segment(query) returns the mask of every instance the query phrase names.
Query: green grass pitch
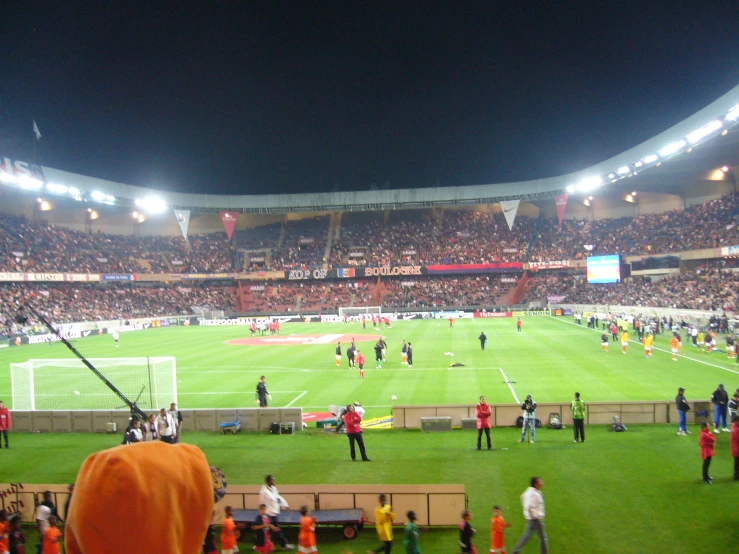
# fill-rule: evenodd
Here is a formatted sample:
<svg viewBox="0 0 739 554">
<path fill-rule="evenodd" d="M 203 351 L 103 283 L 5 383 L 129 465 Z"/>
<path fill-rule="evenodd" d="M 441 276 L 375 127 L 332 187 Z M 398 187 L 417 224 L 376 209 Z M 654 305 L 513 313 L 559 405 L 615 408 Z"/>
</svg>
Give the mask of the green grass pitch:
<svg viewBox="0 0 739 554">
<path fill-rule="evenodd" d="M 404 430 L 365 432 L 371 464 L 349 462 L 346 438 L 315 431 L 287 437 L 250 434 L 227 438 L 214 433 L 186 434 L 186 441 L 200 445 L 211 462 L 223 468 L 232 483 L 259 484 L 267 472 L 276 474 L 279 483 L 465 483 L 478 532 L 476 543 L 479 552 L 488 550 L 491 504 L 500 503 L 513 527 L 506 533 L 509 553 L 523 528 L 519 497 L 532 474 L 543 476 L 551 552 L 706 552 L 710 544 L 734 545 L 736 522 L 735 501 L 739 482 L 732 481 L 728 434 L 720 434 L 711 473 L 716 479 L 714 486 L 702 485 L 696 427 L 690 437 L 677 437 L 675 425 L 630 426 L 628 433 L 614 434 L 601 426 L 588 426 L 586 444 L 572 444 L 571 430 L 538 430 L 536 445 L 518 444 L 516 429 L 493 429 L 494 453 L 474 451 L 474 431 L 435 434 Z M 371 343 L 359 343 L 368 360 L 364 381 L 345 365 L 334 367 L 334 344 L 295 346 L 229 346 L 224 341 L 249 336 L 244 327 L 163 328 L 121 335 L 121 346 L 115 349 L 110 336 L 90 336 L 75 343 L 87 357 L 176 356 L 180 407 L 253 407 L 255 385 L 260 374 L 266 375 L 274 406 L 301 406 L 307 411 L 325 411 L 328 405 L 358 400 L 368 407 L 368 418 L 388 414 L 395 394 L 398 404 L 474 403 L 481 393 L 492 403 L 511 403 L 529 393 L 539 402 L 569 400 L 577 389 L 587 401 L 652 400 L 673 398 L 679 385 L 686 387 L 689 400 L 706 399 L 719 382 L 732 392 L 739 384 L 739 371 L 722 353 L 703 356 L 685 344 L 685 356 L 672 363 L 666 334 L 657 337 L 653 359 L 645 359 L 640 345 L 632 343 L 626 356 L 614 342 L 609 353 L 600 352 L 599 334 L 572 324 L 571 319 L 533 318 L 524 320 L 523 333 L 516 333 L 515 320 L 457 320 L 452 330 L 446 321 L 400 321 L 384 331 L 389 348 L 383 370 L 375 370 Z M 19 435 L 12 435 L 12 449 L 0 451 L 3 482 L 71 482 L 86 454 L 119 443 L 119 437 L 100 435 Z M 73 357 L 61 344 L 10 348 L 0 351 L 0 397 L 10 403 L 9 363 L 35 358 Z M 363 552 L 376 546 L 374 531 L 368 527 L 356 541 L 341 542 L 332 531 L 319 532 L 319 546 L 324 553 Z M 281 334 L 362 334 L 361 324 L 283 324 Z M 433 530 L 421 535 L 424 553 L 456 552 L 456 530 Z M 414 343 L 414 368 L 400 365 L 400 339 Z M 484 330 L 490 341 L 482 353 L 477 337 Z M 513 392 L 505 382 L 500 367 L 512 384 Z M 452 361 L 466 366 L 449 370 Z M 538 551 L 532 542 L 524 552 Z"/>
</svg>

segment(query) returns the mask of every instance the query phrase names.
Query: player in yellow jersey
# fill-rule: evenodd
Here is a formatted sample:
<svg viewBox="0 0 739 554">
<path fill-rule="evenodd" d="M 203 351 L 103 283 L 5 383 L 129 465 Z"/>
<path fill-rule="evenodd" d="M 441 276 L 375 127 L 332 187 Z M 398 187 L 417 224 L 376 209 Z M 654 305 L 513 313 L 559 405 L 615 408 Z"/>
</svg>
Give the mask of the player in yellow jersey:
<svg viewBox="0 0 739 554">
<path fill-rule="evenodd" d="M 643 342 L 644 349 L 645 353 L 645 357 L 648 358 L 652 356 L 652 344 L 654 340 L 654 336 L 650 333 L 645 336 Z"/>
<path fill-rule="evenodd" d="M 629 337 L 628 331 L 624 329 L 621 334 L 622 353 L 625 354 L 627 353 L 627 349 L 628 345 Z"/>
</svg>

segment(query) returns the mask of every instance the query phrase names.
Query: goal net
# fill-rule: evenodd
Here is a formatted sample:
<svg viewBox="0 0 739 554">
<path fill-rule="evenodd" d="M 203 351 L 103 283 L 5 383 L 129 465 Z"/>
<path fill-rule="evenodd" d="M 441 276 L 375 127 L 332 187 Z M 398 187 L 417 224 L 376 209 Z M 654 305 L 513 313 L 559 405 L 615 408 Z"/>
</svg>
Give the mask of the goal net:
<svg viewBox="0 0 739 554">
<path fill-rule="evenodd" d="M 128 409 L 124 402 L 79 359 L 33 359 L 26 362 L 10 364 L 12 409 L 20 411 L 47 410 L 105 410 Z M 176 362 L 174 357 L 152 357 L 148 358 L 107 358 L 89 359 L 90 363 L 96 368 L 131 401 L 135 401 L 142 410 L 153 410 L 168 406 L 177 400 Z"/>
<path fill-rule="evenodd" d="M 382 306 L 370 306 L 368 307 L 339 307 L 339 317 L 342 318 L 346 315 L 349 317 L 356 316 L 367 315 L 369 316 L 373 314 L 378 315 L 382 313 Z"/>
</svg>

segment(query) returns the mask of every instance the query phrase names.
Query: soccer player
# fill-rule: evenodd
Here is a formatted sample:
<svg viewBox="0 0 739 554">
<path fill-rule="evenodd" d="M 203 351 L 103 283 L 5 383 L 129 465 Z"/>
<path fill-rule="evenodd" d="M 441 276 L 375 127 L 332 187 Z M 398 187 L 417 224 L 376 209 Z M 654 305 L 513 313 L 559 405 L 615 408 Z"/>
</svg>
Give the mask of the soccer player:
<svg viewBox="0 0 739 554">
<path fill-rule="evenodd" d="M 250 326 L 250 328 L 251 336 L 254 337 L 256 333 L 257 329 L 256 322 L 253 320 L 252 319 Z"/>
<path fill-rule="evenodd" d="M 517 325 L 517 332 L 520 333 L 522 332 L 522 321 L 519 317 L 517 320 L 516 327 Z"/>
<path fill-rule="evenodd" d="M 360 378 L 364 379 L 364 373 L 363 369 L 365 362 L 365 358 L 361 351 L 357 351 L 356 363 L 359 366 Z"/>
<path fill-rule="evenodd" d="M 382 347 L 382 361 L 385 362 L 386 360 L 386 354 L 387 346 L 386 342 L 383 337 L 383 339 L 380 339 L 380 343 Z"/>
<path fill-rule="evenodd" d="M 604 351 L 608 352 L 609 343 L 608 342 L 608 338 L 606 333 L 601 334 L 601 350 Z"/>
<path fill-rule="evenodd" d="M 406 554 L 421 554 L 421 551 L 419 547 L 419 533 L 418 528 L 415 522 L 417 519 L 416 513 L 412 510 L 407 512 L 406 516 L 407 518 L 407 523 L 405 528 L 404 539 L 403 543 Z"/>
<path fill-rule="evenodd" d="M 616 324 L 617 323 L 612 323 L 610 327 L 610 331 L 612 336 L 612 341 L 617 342 L 618 340 L 618 328 Z"/>
<path fill-rule="evenodd" d="M 493 507 L 493 516 L 491 520 L 491 541 L 490 554 L 506 554 L 506 551 L 504 539 L 504 529 L 511 526 L 511 524 L 504 521 L 502 510 L 500 506 L 497 505 Z"/>
<path fill-rule="evenodd" d="M 118 347 L 119 345 L 119 334 L 116 330 L 116 332 L 113 332 L 112 335 L 115 345 L 115 347 Z"/>
<path fill-rule="evenodd" d="M 703 351 L 705 344 L 705 335 L 703 331 L 699 331 L 696 336 L 694 344 L 698 346 L 699 350 Z"/>
<path fill-rule="evenodd" d="M 734 339 L 730 336 L 726 336 L 726 345 L 727 357 L 732 360 L 735 356 L 735 351 L 736 351 Z"/>
<path fill-rule="evenodd" d="M 57 520 L 56 516 L 52 515 L 49 518 L 49 525 L 43 535 L 42 540 L 41 554 L 59 554 L 61 551 L 60 547 L 63 534 L 62 533 L 57 526 Z"/>
<path fill-rule="evenodd" d="M 670 343 L 672 355 L 672 361 L 676 361 L 678 360 L 677 356 L 681 343 L 676 333 L 671 337 Z"/>
<path fill-rule="evenodd" d="M 361 319 L 362 325 L 363 330 L 366 330 L 366 317 L 363 315 Z"/>
<path fill-rule="evenodd" d="M 339 341 L 335 349 L 335 363 L 336 367 L 339 367 L 340 365 L 341 360 L 342 356 L 341 347 L 341 342 Z"/>
<path fill-rule="evenodd" d="M 382 369 L 382 359 L 383 361 L 382 352 L 382 348 L 381 341 L 378 340 L 374 348 L 376 359 L 376 369 Z"/>
<path fill-rule="evenodd" d="M 650 333 L 645 335 L 643 342 L 645 354 L 646 359 L 652 357 L 652 346 L 654 338 L 652 334 Z"/>
<path fill-rule="evenodd" d="M 711 331 L 709 331 L 706 335 L 705 339 L 706 343 L 706 351 L 709 355 L 715 349 L 716 343 L 715 337 L 715 333 Z"/>
<path fill-rule="evenodd" d="M 627 353 L 628 342 L 629 340 L 629 336 L 628 332 L 626 328 L 624 328 L 621 334 L 622 353 L 625 354 Z"/>
<path fill-rule="evenodd" d="M 448 322 L 449 320 L 449 327 L 452 328 L 453 328 L 454 324 L 454 320 L 452 316 L 450 316 Z"/>
<path fill-rule="evenodd" d="M 356 348 L 354 340 L 353 339 L 350 345 L 347 350 L 347 352 L 349 368 L 351 368 L 355 367 L 355 356 Z"/>
<path fill-rule="evenodd" d="M 407 350 L 408 366 L 412 368 L 413 362 L 413 354 L 412 345 L 409 341 L 408 344 L 408 352 Z"/>
<path fill-rule="evenodd" d="M 376 330 L 377 327 L 375 315 L 373 313 L 371 316 L 371 320 L 373 328 L 374 329 Z"/>
<path fill-rule="evenodd" d="M 407 365 L 407 345 L 405 340 L 403 340 L 402 343 L 401 352 L 402 360 L 401 364 L 403 365 Z"/>
</svg>

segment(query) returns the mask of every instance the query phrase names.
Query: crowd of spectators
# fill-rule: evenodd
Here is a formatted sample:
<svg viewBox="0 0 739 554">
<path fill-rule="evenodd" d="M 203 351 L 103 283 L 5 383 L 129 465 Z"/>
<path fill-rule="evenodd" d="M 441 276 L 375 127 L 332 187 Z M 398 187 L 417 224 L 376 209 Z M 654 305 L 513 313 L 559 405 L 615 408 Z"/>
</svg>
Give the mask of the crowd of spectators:
<svg viewBox="0 0 739 554">
<path fill-rule="evenodd" d="M 516 286 L 519 276 L 502 275 L 490 276 L 469 275 L 467 276 L 443 277 L 432 276 L 414 280 L 408 279 L 387 280 L 383 282 L 384 294 L 382 305 L 388 308 L 423 308 L 472 306 L 477 307 L 493 306 L 498 298 L 503 296 Z"/>
<path fill-rule="evenodd" d="M 232 286 L 158 286 L 152 287 L 117 284 L 104 285 L 96 284 L 61 283 L 57 284 L 5 283 L 0 285 L 0 317 L 6 328 L 16 328 L 15 317 L 23 304 L 29 300 L 42 315 L 54 323 L 61 324 L 84 321 L 124 320 L 140 317 L 152 317 L 168 315 L 191 315 L 212 310 L 234 310 L 235 296 Z"/>
<path fill-rule="evenodd" d="M 674 252 L 739 244 L 739 193 L 734 193 L 679 211 L 673 211 L 656 214 L 646 214 L 633 217 L 614 219 L 582 220 L 565 219 L 560 226 L 556 218 L 545 218 L 531 252 L 530 261 L 546 261 L 570 259 L 587 255 L 602 255 L 609 254 L 638 255 Z"/>
<path fill-rule="evenodd" d="M 321 216 L 313 218 L 309 218 L 286 222 L 281 246 L 272 255 L 272 270 L 285 270 L 299 268 L 311 268 L 322 267 L 327 244 L 330 220 L 330 216 Z"/>
<path fill-rule="evenodd" d="M 250 312 L 273 312 L 277 313 L 312 312 L 335 313 L 339 307 L 377 305 L 373 291 L 370 280 L 351 281 L 320 281 L 302 282 L 288 281 L 276 284 L 266 285 L 254 285 L 250 287 L 246 299 L 246 310 Z"/>
<path fill-rule="evenodd" d="M 556 303 L 603 305 L 609 306 L 620 305 L 652 307 L 670 307 L 678 309 L 694 309 L 712 311 L 722 309 L 730 312 L 739 309 L 739 299 L 736 294 L 739 289 L 739 271 L 727 268 L 706 267 L 697 271 L 659 279 L 646 276 L 636 276 L 625 279 L 623 283 L 605 284 L 588 284 L 584 275 L 576 275 L 569 273 L 554 274 L 537 276 L 530 279 L 524 302 L 542 300 L 552 296 L 564 297 Z"/>
</svg>

